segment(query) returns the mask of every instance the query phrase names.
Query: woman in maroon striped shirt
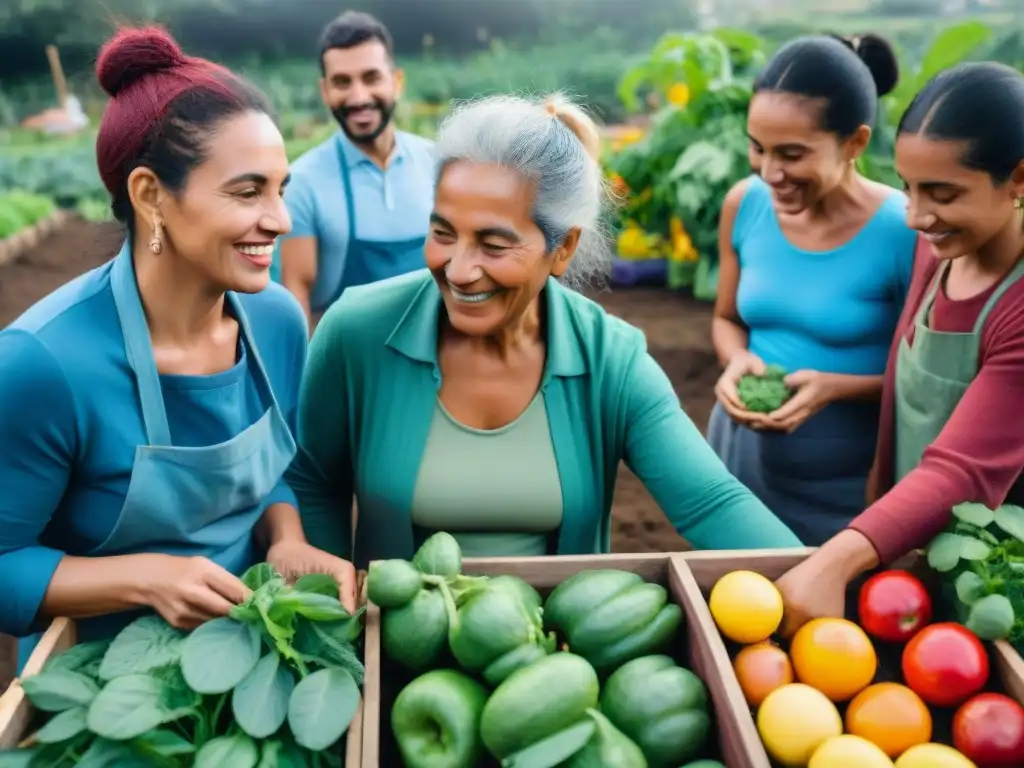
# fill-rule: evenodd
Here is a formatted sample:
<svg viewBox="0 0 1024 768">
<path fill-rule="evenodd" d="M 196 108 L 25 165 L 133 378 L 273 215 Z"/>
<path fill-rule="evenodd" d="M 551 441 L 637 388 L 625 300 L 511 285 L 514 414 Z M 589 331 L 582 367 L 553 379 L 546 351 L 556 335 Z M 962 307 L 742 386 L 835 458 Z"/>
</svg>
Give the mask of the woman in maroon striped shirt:
<svg viewBox="0 0 1024 768">
<path fill-rule="evenodd" d="M 812 617 L 843 615 L 846 586 L 855 576 L 925 546 L 950 523 L 952 506 L 968 501 L 995 507 L 1009 500 L 1020 503 L 1024 494 L 1017 482 L 1024 468 L 1024 423 L 1020 410 L 1024 390 L 1024 76 L 1008 67 L 992 63 L 968 63 L 938 74 L 915 98 L 899 124 L 895 160 L 909 196 L 908 223 L 921 233 L 909 295 L 889 355 L 883 387 L 879 443 L 868 496 L 869 507 L 846 528 L 777 582 L 787 606 L 786 631 L 791 631 Z"/>
</svg>

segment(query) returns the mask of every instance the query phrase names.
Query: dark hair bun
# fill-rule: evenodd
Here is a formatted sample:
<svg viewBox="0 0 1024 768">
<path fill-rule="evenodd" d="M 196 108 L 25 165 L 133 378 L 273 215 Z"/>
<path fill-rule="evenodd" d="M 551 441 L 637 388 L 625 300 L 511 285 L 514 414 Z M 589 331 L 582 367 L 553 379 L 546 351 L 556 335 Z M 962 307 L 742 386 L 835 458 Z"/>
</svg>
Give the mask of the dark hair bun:
<svg viewBox="0 0 1024 768">
<path fill-rule="evenodd" d="M 893 47 L 886 39 L 874 34 L 846 38 L 845 40 L 868 68 L 876 85 L 878 95 L 883 96 L 891 92 L 896 86 L 899 80 L 899 63 Z"/>
<path fill-rule="evenodd" d="M 112 98 L 124 89 L 149 74 L 182 66 L 187 60 L 177 43 L 167 31 L 159 27 L 131 28 L 121 30 L 101 48 L 96 65 L 96 75 L 101 86 Z"/>
</svg>

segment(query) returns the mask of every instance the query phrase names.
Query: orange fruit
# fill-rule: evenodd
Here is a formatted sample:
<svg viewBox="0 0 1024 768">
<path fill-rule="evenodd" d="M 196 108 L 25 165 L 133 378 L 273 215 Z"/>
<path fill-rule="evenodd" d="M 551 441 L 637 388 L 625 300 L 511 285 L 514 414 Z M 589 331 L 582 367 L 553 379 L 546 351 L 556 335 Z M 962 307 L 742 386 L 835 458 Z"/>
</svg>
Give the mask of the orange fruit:
<svg viewBox="0 0 1024 768">
<path fill-rule="evenodd" d="M 845 718 L 846 732 L 864 738 L 879 747 L 890 758 L 895 759 L 913 746 L 928 743 L 932 735 L 932 717 L 927 706 L 919 696 L 906 686 L 896 683 L 884 682 L 871 685 L 856 695 L 850 703 Z"/>
<path fill-rule="evenodd" d="M 748 704 L 752 706 L 759 706 L 768 694 L 780 687 L 794 682 L 794 672 L 788 656 L 783 650 L 768 642 L 763 642 L 743 648 L 737 655 L 733 665 L 741 688 Z"/>
<path fill-rule="evenodd" d="M 877 656 L 871 641 L 863 630 L 851 621 L 837 618 L 819 618 L 811 621 L 800 628 L 793 638 L 790 648 L 790 655 L 797 680 L 822 692 L 833 702 L 841 702 L 849 700 L 871 683 L 877 669 Z"/>
</svg>

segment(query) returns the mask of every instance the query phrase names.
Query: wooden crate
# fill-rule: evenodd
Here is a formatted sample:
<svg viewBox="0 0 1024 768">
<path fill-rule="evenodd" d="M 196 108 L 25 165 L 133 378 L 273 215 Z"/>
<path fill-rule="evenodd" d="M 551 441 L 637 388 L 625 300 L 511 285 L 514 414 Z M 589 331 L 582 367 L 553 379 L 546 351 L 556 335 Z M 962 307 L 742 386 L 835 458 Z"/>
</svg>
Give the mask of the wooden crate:
<svg viewBox="0 0 1024 768">
<path fill-rule="evenodd" d="M 18 681 L 22 678 L 26 678 L 39 672 L 51 657 L 66 650 L 76 643 L 75 623 L 65 617 L 53 621 L 28 659 L 21 674 L 0 697 L 0 751 L 16 747 L 30 736 L 27 732 L 35 711 Z M 359 768 L 360 764 L 363 709 L 361 704 L 349 728 L 346 749 L 345 768 Z"/>
<path fill-rule="evenodd" d="M 733 671 L 729 646 L 733 645 L 720 636 L 705 599 L 717 580 L 733 570 L 750 570 L 775 580 L 806 558 L 813 548 L 784 550 L 700 551 L 680 553 L 672 556 L 676 564 L 676 570 L 685 587 L 684 596 L 700 595 L 696 604 L 688 607 L 692 625 L 702 636 L 697 642 L 705 646 L 705 655 L 716 659 L 719 669 L 720 684 L 725 695 L 734 705 L 745 753 L 737 765 L 746 768 L 770 768 L 772 764 L 759 738 L 753 716 L 745 701 L 737 679 Z M 1000 690 L 1024 705 L 1024 661 L 1007 641 L 986 644 L 990 651 L 992 678 Z M 931 588 L 937 583 L 936 574 L 929 569 L 920 555 L 913 555 L 892 566 L 915 573 Z M 887 679 L 893 679 L 893 663 L 898 670 L 898 661 L 891 658 L 895 650 L 873 641 L 879 654 L 881 675 L 890 670 Z M 853 583 L 847 602 L 848 618 L 856 620 L 856 593 L 863 579 Z M 951 712 L 941 712 L 935 719 L 937 732 L 948 725 L 941 715 L 950 716 Z"/>
<path fill-rule="evenodd" d="M 672 599 L 682 607 L 686 616 L 686 630 L 675 655 L 681 663 L 694 671 L 705 683 L 709 692 L 715 720 L 711 733 L 717 733 L 721 758 L 729 768 L 760 768 L 759 764 L 747 762 L 745 742 L 757 738 L 746 711 L 742 696 L 734 679 L 732 688 L 723 687 L 719 674 L 722 662 L 728 661 L 723 644 L 708 641 L 705 624 L 694 620 L 693 608 L 706 610 L 699 590 L 682 561 L 675 561 L 670 554 L 619 554 L 592 556 L 559 556 L 551 557 L 466 559 L 462 570 L 469 575 L 513 575 L 524 579 L 544 595 L 572 575 L 585 570 L 612 568 L 636 572 L 648 581 L 665 585 Z M 398 672 L 382 658 L 380 612 L 376 605 L 369 602 L 366 615 L 364 709 L 361 768 L 394 768 L 402 764 L 390 734 L 389 715 L 394 699 L 403 683 L 416 675 Z"/>
</svg>

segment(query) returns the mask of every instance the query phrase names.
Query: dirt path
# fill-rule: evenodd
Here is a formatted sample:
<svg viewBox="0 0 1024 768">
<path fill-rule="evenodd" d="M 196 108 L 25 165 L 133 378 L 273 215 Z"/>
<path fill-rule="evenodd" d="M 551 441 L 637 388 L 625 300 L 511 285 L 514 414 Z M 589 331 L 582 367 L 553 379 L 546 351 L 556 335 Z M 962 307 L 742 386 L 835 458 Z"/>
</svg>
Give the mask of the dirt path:
<svg viewBox="0 0 1024 768">
<path fill-rule="evenodd" d="M 713 402 L 712 391 L 718 368 L 709 344 L 711 306 L 656 289 L 621 289 L 598 293 L 593 296 L 610 311 L 646 331 L 650 351 L 671 379 L 686 411 L 700 428 L 704 430 Z M 0 267 L 0 328 L 4 327 L 41 297 L 85 271 L 99 265 L 117 250 L 120 235 L 114 227 L 102 227 L 76 222 L 48 239 L 19 261 Z M 621 467 L 613 511 L 612 548 L 618 552 L 674 551 L 686 548 L 686 544 L 668 524 L 660 510 L 639 481 L 627 468 Z M 4 659 L 10 657 L 12 644 L 0 637 L 0 691 L 13 671 L 4 668 Z"/>
</svg>

